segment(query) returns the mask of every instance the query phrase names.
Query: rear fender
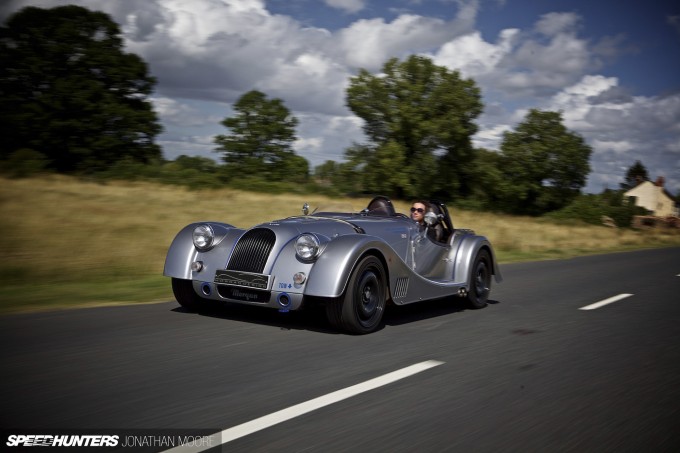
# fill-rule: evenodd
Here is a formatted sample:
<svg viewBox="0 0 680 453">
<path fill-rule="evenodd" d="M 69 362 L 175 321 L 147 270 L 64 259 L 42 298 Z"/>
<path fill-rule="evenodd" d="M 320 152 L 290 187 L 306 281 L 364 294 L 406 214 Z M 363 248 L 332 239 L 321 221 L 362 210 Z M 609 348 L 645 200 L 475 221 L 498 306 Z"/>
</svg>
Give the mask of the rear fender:
<svg viewBox="0 0 680 453">
<path fill-rule="evenodd" d="M 456 257 L 456 264 L 454 270 L 455 280 L 467 282 L 469 288 L 471 283 L 474 261 L 479 251 L 484 249 L 488 251 L 492 262 L 492 272 L 497 283 L 502 282 L 502 277 L 498 263 L 493 248 L 488 240 L 484 236 L 469 235 L 462 238 Z"/>
</svg>

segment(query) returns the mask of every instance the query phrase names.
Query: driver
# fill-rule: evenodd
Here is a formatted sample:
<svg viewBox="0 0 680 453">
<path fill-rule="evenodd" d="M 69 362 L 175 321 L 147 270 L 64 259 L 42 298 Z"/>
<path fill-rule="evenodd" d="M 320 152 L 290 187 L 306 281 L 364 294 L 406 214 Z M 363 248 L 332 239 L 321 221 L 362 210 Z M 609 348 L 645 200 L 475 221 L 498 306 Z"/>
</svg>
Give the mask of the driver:
<svg viewBox="0 0 680 453">
<path fill-rule="evenodd" d="M 427 212 L 428 204 L 426 201 L 420 200 L 416 200 L 418 201 L 413 202 L 411 209 L 411 219 L 418 223 L 419 231 L 423 231 L 426 226 L 424 220 L 425 213 Z"/>
</svg>

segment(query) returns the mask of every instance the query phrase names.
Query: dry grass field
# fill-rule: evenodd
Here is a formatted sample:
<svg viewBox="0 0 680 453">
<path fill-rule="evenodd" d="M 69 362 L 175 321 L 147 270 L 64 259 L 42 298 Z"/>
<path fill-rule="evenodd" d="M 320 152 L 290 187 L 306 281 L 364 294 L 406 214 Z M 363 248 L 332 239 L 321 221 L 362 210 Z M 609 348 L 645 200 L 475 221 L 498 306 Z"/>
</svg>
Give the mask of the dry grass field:
<svg viewBox="0 0 680 453">
<path fill-rule="evenodd" d="M 55 175 L 26 179 L 0 179 L 0 252 L 3 258 L 0 264 L 0 312 L 101 304 L 140 303 L 172 299 L 169 281 L 161 275 L 166 251 L 175 234 L 188 223 L 204 220 L 222 221 L 243 227 L 270 220 L 299 214 L 303 203 L 308 202 L 311 207 L 340 207 L 357 211 L 365 207 L 369 199 L 348 199 L 336 200 L 320 196 L 270 195 L 230 189 L 198 190 L 149 183 L 109 182 L 104 184 Z M 566 225 L 535 218 L 504 216 L 494 214 L 461 211 L 449 206 L 456 227 L 471 228 L 491 239 L 501 263 L 525 260 L 564 258 L 578 255 L 646 248 L 680 245 L 679 232 L 620 230 L 577 223 Z M 397 211 L 406 212 L 411 205 L 397 201 Z"/>
</svg>

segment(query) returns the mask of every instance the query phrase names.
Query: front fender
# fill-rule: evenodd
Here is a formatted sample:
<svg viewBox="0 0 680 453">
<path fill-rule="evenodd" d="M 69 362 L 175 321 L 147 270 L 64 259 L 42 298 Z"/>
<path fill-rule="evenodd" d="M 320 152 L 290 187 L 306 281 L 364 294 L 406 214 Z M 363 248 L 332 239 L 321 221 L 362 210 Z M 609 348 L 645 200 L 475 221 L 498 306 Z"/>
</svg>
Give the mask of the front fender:
<svg viewBox="0 0 680 453">
<path fill-rule="evenodd" d="M 375 253 L 385 262 L 389 280 L 390 269 L 403 264 L 400 258 L 388 244 L 381 239 L 374 236 L 359 235 L 345 235 L 337 237 L 327 244 L 323 252 L 312 267 L 304 294 L 310 296 L 333 298 L 341 296 L 344 292 L 348 280 L 359 259 L 366 253 Z"/>
<path fill-rule="evenodd" d="M 230 232 L 239 231 L 233 226 L 225 223 L 215 222 L 197 222 L 186 226 L 178 233 L 172 242 L 168 251 L 165 262 L 163 275 L 169 277 L 181 279 L 192 279 L 191 263 L 199 259 L 199 255 L 203 255 L 214 256 L 210 252 L 216 248 L 219 248 L 224 240 Z M 210 251 L 203 253 L 198 252 L 194 246 L 193 241 L 193 231 L 195 227 L 202 224 L 207 224 L 211 226 L 215 234 L 214 247 Z"/>
</svg>

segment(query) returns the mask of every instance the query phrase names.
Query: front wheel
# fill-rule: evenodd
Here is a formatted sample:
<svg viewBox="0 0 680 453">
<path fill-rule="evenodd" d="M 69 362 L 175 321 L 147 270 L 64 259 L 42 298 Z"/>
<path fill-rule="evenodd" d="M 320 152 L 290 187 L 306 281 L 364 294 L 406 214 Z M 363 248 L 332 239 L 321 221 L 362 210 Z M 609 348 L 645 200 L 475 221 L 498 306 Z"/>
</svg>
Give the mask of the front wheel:
<svg viewBox="0 0 680 453">
<path fill-rule="evenodd" d="M 199 296 L 198 296 L 194 290 L 192 281 L 182 279 L 172 278 L 172 285 L 173 293 L 177 301 L 181 306 L 190 311 L 198 311 L 203 305 L 203 299 Z"/>
<path fill-rule="evenodd" d="M 469 307 L 475 309 L 486 307 L 490 293 L 492 269 L 491 260 L 488 251 L 484 250 L 480 250 L 477 255 L 473 263 L 471 284 L 466 299 Z"/>
<path fill-rule="evenodd" d="M 386 303 L 386 275 L 382 263 L 378 258 L 369 255 L 365 257 L 358 263 L 351 276 L 343 296 L 328 302 L 327 307 L 327 318 L 337 328 L 356 334 L 366 334 L 375 331 L 381 322 Z"/>
</svg>

